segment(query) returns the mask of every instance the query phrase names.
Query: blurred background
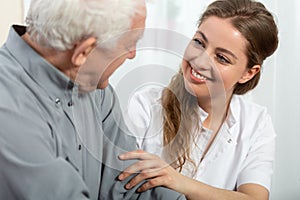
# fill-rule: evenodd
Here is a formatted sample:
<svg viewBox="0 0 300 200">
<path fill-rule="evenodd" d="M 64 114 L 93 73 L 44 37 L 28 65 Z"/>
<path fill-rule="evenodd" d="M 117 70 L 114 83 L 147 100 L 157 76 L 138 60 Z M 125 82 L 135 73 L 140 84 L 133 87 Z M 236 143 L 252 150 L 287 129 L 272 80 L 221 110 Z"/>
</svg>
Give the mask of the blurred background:
<svg viewBox="0 0 300 200">
<path fill-rule="evenodd" d="M 280 42 L 278 51 L 264 63 L 262 77 L 258 87 L 252 92 L 246 95 L 249 99 L 267 107 L 272 117 L 277 136 L 276 160 L 272 185 L 271 200 L 300 200 L 300 121 L 300 91 L 298 87 L 300 86 L 300 63 L 297 58 L 300 48 L 300 1 L 294 0 L 283 1 L 281 0 L 261 0 L 269 10 L 273 12 L 279 27 L 279 36 Z M 205 8 L 212 0 L 152 0 L 147 3 L 148 8 L 147 29 L 144 36 L 149 39 L 145 42 L 141 41 L 138 46 L 136 59 L 125 63 L 126 66 L 118 69 L 111 79 L 111 82 L 117 91 L 122 105 L 125 106 L 132 93 L 139 88 L 149 84 L 166 85 L 173 74 L 177 72 L 182 56 L 185 47 L 194 33 L 197 27 L 197 21 L 200 15 Z M 13 0 L 7 1 L 1 0 L 0 7 L 0 45 L 4 44 L 8 33 L 9 27 L 13 24 L 23 24 L 30 0 Z"/>
</svg>

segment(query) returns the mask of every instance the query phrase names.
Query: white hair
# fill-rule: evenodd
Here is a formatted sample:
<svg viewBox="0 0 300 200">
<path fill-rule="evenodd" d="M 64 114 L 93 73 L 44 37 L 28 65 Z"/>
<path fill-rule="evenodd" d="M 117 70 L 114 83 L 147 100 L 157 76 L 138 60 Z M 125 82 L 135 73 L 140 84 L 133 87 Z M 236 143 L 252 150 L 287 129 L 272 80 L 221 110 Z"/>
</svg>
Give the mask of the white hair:
<svg viewBox="0 0 300 200">
<path fill-rule="evenodd" d="M 120 36 L 123 32 L 128 31 L 131 25 L 132 18 L 138 11 L 138 4 L 144 1 L 142 0 L 31 0 L 31 4 L 26 19 L 27 31 L 33 40 L 39 44 L 45 46 L 59 50 L 65 50 L 72 49 L 75 43 L 89 37 L 97 37 L 98 45 L 105 48 L 112 48 L 116 42 L 117 36 Z"/>
</svg>

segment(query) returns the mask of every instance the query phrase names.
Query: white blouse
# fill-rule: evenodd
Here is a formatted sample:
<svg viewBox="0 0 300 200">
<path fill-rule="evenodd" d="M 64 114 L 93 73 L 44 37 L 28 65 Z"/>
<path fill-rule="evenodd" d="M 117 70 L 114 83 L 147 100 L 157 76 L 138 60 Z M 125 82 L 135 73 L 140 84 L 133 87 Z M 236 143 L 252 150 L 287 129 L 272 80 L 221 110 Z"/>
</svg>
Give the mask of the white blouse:
<svg viewBox="0 0 300 200">
<path fill-rule="evenodd" d="M 193 177 L 192 164 L 184 164 L 182 173 L 197 180 L 215 187 L 231 190 L 234 190 L 241 185 L 247 183 L 253 183 L 261 185 L 270 191 L 271 179 L 275 150 L 275 134 L 271 119 L 265 108 L 251 102 L 247 102 L 242 96 L 237 95 L 233 95 L 227 119 L 223 124 L 208 152 L 200 163 L 200 159 L 207 144 L 212 132 L 204 128 L 200 129 L 194 142 L 192 142 L 191 157 L 198 167 L 196 173 Z M 137 142 L 140 149 L 162 156 L 163 147 L 162 108 L 160 100 L 162 92 L 162 88 L 154 87 L 149 88 L 145 88 L 135 93 L 130 100 L 125 115 L 126 122 L 131 132 L 137 137 Z M 200 121 L 204 121 L 208 114 L 199 108 Z"/>
</svg>

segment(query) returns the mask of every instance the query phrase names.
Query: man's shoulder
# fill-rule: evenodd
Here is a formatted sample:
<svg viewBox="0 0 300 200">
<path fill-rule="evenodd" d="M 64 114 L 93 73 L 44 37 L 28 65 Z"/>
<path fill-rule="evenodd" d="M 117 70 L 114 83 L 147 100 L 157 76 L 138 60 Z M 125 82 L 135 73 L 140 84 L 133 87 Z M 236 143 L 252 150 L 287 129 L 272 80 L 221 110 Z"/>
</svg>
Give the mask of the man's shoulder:
<svg viewBox="0 0 300 200">
<path fill-rule="evenodd" d="M 25 112 L 23 113 L 32 113 L 39 109 L 37 104 L 39 101 L 38 97 L 35 95 L 39 92 L 32 86 L 36 84 L 30 79 L 30 75 L 27 74 L 19 63 L 12 59 L 9 61 L 8 57 L 3 55 L 0 49 L 0 89 L 1 93 L 0 104 L 0 108 L 1 110 L 5 109 L 15 113 Z"/>
<path fill-rule="evenodd" d="M 19 67 L 15 64 L 16 63 L 5 61 L 3 63 L 3 57 L 0 51 L 0 92 L 1 90 L 0 106 L 12 107 L 18 102 L 15 102 L 24 96 L 24 86 L 20 84 L 20 73 L 17 68 Z M 23 99 L 24 101 L 27 99 Z"/>
</svg>

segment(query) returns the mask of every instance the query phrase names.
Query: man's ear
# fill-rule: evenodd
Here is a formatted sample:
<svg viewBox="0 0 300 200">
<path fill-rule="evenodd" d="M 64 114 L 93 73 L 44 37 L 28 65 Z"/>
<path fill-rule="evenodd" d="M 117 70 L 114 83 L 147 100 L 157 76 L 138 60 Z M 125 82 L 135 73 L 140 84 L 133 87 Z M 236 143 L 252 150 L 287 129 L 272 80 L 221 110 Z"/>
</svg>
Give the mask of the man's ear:
<svg viewBox="0 0 300 200">
<path fill-rule="evenodd" d="M 96 46 L 96 43 L 97 41 L 95 37 L 90 37 L 80 42 L 75 46 L 74 51 L 72 57 L 72 63 L 76 66 L 80 66 L 85 63 L 86 60 L 88 56 Z"/>
<path fill-rule="evenodd" d="M 261 69 L 261 65 L 254 65 L 252 68 L 248 69 L 240 79 L 240 80 L 237 82 L 242 84 L 245 83 L 250 80 L 259 72 L 260 72 Z"/>
</svg>

